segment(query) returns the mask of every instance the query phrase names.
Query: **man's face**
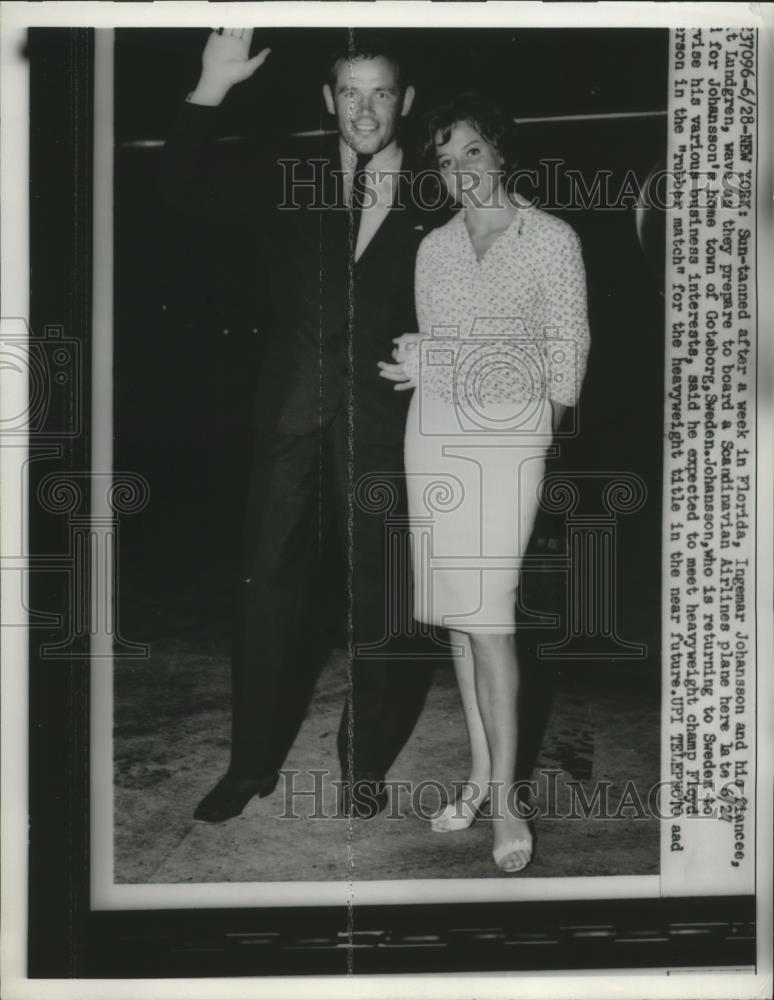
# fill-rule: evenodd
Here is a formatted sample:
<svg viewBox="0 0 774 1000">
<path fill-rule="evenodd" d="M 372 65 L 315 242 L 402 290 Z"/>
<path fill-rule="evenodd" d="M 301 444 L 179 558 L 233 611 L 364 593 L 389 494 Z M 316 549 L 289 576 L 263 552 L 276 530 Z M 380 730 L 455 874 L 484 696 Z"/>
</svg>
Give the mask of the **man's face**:
<svg viewBox="0 0 774 1000">
<path fill-rule="evenodd" d="M 374 154 L 389 145 L 395 138 L 400 117 L 408 115 L 415 94 L 412 87 L 401 90 L 396 69 L 390 61 L 381 56 L 371 59 L 357 59 L 353 62 L 341 61 L 336 65 L 336 78 L 333 86 L 326 84 L 322 90 L 328 112 L 336 115 L 339 132 L 349 146 L 359 153 Z"/>
</svg>

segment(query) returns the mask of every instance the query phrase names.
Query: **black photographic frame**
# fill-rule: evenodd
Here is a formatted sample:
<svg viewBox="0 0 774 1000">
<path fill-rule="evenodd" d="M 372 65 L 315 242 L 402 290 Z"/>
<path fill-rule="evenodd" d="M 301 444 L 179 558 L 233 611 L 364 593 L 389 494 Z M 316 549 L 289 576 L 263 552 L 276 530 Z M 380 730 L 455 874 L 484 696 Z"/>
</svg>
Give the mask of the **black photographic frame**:
<svg viewBox="0 0 774 1000">
<path fill-rule="evenodd" d="M 359 906 L 353 915 L 344 908 L 324 907 L 100 912 L 90 907 L 90 691 L 87 637 L 69 660 L 41 658 L 47 628 L 30 629 L 29 793 L 30 797 L 28 974 L 29 978 L 120 978 L 518 971 L 532 970 L 754 967 L 755 961 L 755 896 L 494 904 Z M 92 176 L 94 29 L 36 29 L 30 33 L 27 53 L 31 67 L 31 156 L 30 195 L 33 280 L 30 326 L 34 336 L 43 336 L 51 302 L 81 346 L 85 374 L 81 433 L 59 440 L 44 428 L 30 439 L 30 554 L 43 556 L 67 543 L 61 524 L 34 502 L 43 474 L 74 473 L 90 468 L 90 397 L 88 385 L 91 338 Z M 67 614 L 69 577 L 34 570 L 30 576 L 30 607 L 63 616 Z M 47 417 L 63 427 L 69 415 L 52 409 Z M 44 473 L 35 466 L 36 449 L 47 457 Z"/>
</svg>

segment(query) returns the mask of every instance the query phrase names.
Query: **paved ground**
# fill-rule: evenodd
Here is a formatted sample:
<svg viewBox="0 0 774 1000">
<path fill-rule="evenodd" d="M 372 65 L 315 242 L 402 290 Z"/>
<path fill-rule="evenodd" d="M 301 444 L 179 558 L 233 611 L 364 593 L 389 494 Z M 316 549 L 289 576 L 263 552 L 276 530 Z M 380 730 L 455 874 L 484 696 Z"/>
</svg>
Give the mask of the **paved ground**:
<svg viewBox="0 0 774 1000">
<path fill-rule="evenodd" d="M 223 772 L 228 761 L 230 580 L 239 533 L 234 501 L 244 484 L 228 479 L 228 470 L 241 468 L 231 459 L 218 468 L 209 450 L 208 465 L 177 462 L 171 450 L 167 469 L 152 476 L 153 503 L 122 525 L 120 631 L 128 639 L 150 643 L 150 659 L 119 662 L 115 673 L 115 879 L 129 884 L 227 881 L 450 878 L 498 876 L 490 854 L 490 823 L 482 819 L 462 835 L 435 835 L 404 792 L 394 809 L 402 818 L 379 817 L 351 825 L 341 818 L 313 819 L 309 797 L 297 801 L 301 819 L 280 819 L 287 802 L 282 782 L 270 798 L 252 800 L 242 816 L 216 828 L 192 822 L 194 805 Z M 629 782 L 643 800 L 659 776 L 660 715 L 658 535 L 632 517 L 620 524 L 616 621 L 622 637 L 648 644 L 647 661 L 538 664 L 536 676 L 547 683 L 539 694 L 553 697 L 536 764 L 538 770 L 557 770 L 557 812 L 571 811 L 570 782 L 579 782 L 588 797 L 595 782 L 608 781 L 610 810 L 614 813 Z M 535 860 L 523 877 L 656 874 L 658 870 L 658 823 L 634 816 L 631 806 L 620 819 L 540 819 Z M 448 783 L 466 776 L 466 739 L 451 666 L 439 667 L 421 719 L 390 774 L 390 779 Z M 345 694 L 346 665 L 342 652 L 334 652 L 318 679 L 307 716 L 285 765 L 299 772 L 295 788 L 312 788 L 310 769 L 322 769 L 339 778 L 334 739 Z M 546 611 L 564 606 L 562 574 L 542 573 L 524 580 L 525 605 Z M 335 814 L 335 790 L 327 776 L 323 786 L 323 812 Z M 539 703 L 531 698 L 526 717 L 540 723 Z M 546 806 L 546 780 L 538 786 L 538 806 Z M 437 802 L 430 787 L 421 802 L 430 810 Z M 543 641 L 557 641 L 555 631 Z"/>
<path fill-rule="evenodd" d="M 228 663 L 223 638 L 157 642 L 150 662 L 119 667 L 116 680 L 115 787 L 115 877 L 118 882 L 321 881 L 348 879 L 485 878 L 499 875 L 491 859 L 489 822 L 484 818 L 463 834 L 433 835 L 423 814 L 437 803 L 435 784 L 426 784 L 422 796 L 403 791 L 390 809 L 394 814 L 352 824 L 336 816 L 336 770 L 335 735 L 345 690 L 344 654 L 334 654 L 320 676 L 308 714 L 285 766 L 290 775 L 269 798 L 252 800 L 242 816 L 216 827 L 191 822 L 195 802 L 222 773 L 228 754 Z M 550 779 L 540 777 L 541 770 L 558 771 L 555 798 L 560 814 L 572 811 L 570 782 L 579 782 L 589 798 L 593 782 L 609 781 L 609 811 L 614 814 L 630 781 L 643 799 L 658 776 L 658 696 L 652 685 L 625 669 L 582 668 L 558 677 L 554 704 L 538 762 L 538 805 L 546 806 Z M 658 872 L 658 830 L 655 821 L 632 817 L 637 809 L 627 808 L 619 819 L 540 819 L 537 829 L 539 839 L 528 877 L 651 874 Z M 466 752 L 462 718 L 451 669 L 440 668 L 415 732 L 389 775 L 393 779 L 448 783 L 465 775 Z M 319 798 L 291 793 L 315 788 L 310 769 L 327 770 Z M 328 818 L 312 818 L 315 810 Z"/>
</svg>

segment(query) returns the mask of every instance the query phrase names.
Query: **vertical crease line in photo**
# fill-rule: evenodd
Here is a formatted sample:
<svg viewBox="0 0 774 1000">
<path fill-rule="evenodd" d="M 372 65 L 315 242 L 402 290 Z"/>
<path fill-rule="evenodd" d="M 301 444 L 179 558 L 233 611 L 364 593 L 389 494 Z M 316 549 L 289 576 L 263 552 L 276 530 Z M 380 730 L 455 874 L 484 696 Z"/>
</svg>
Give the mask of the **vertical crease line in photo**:
<svg viewBox="0 0 774 1000">
<path fill-rule="evenodd" d="M 354 598 L 353 576 L 354 558 L 353 546 L 354 514 L 354 463 L 353 418 L 354 362 L 353 349 L 355 238 L 355 218 L 353 210 L 354 190 L 351 186 L 347 202 L 349 250 L 348 257 L 348 323 L 345 331 L 347 352 L 347 381 L 345 398 L 347 418 L 347 465 L 346 498 L 347 526 L 346 536 L 347 606 L 347 689 L 345 701 L 347 708 L 347 756 L 345 781 L 349 781 L 349 813 L 347 820 L 348 893 L 347 904 L 347 974 L 351 976 L 354 972 L 354 953 L 353 949 L 354 927 L 354 802 L 355 788 L 354 755 L 355 702 L 354 689 L 354 660 L 355 647 L 353 602 Z M 355 46 L 353 28 L 348 28 L 348 44 L 350 59 L 349 71 L 351 74 Z M 348 110 L 351 121 L 352 111 L 351 104 Z M 354 171 L 351 178 L 354 185 Z"/>
<path fill-rule="evenodd" d="M 322 601 L 325 539 L 331 536 L 335 545 L 335 531 L 337 527 L 335 520 L 335 505 L 336 499 L 335 488 L 331 489 L 331 480 L 326 481 L 324 466 L 325 455 L 324 442 L 324 410 L 323 395 L 325 387 L 323 371 L 324 358 L 323 343 L 324 332 L 323 265 L 322 254 L 325 244 L 323 238 L 323 217 L 321 213 L 318 217 L 318 247 L 320 252 L 318 264 L 318 425 L 317 494 L 317 556 L 315 566 L 315 582 L 312 592 L 312 601 Z M 312 670 L 322 672 L 326 670 L 330 656 L 327 642 L 321 637 L 325 621 L 315 622 L 316 631 L 311 649 L 315 659 Z M 332 498 L 329 502 L 333 507 L 333 521 L 331 521 L 331 509 L 325 506 L 325 488 L 331 491 Z M 326 516 L 328 523 L 326 528 Z"/>
</svg>

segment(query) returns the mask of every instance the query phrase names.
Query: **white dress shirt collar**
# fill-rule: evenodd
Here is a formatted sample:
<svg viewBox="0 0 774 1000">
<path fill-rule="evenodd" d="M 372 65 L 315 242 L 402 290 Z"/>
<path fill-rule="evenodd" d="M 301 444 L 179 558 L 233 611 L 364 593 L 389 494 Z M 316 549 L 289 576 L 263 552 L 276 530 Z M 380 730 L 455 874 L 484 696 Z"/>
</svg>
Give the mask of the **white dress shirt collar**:
<svg viewBox="0 0 774 1000">
<path fill-rule="evenodd" d="M 367 171 L 372 174 L 399 172 L 402 162 L 402 150 L 395 139 L 389 145 L 376 152 L 366 164 Z M 341 164 L 343 173 L 350 176 L 354 173 L 356 162 L 356 152 L 339 136 L 339 148 Z"/>
<path fill-rule="evenodd" d="M 376 234 L 388 215 L 395 199 L 395 193 L 403 158 L 403 153 L 396 141 L 378 152 L 366 163 L 365 174 L 365 186 L 371 189 L 375 197 L 369 205 L 363 207 L 359 225 L 354 255 L 355 262 L 359 259 Z M 340 137 L 339 146 L 344 182 L 344 193 L 348 200 L 356 166 L 356 154 Z"/>
</svg>

